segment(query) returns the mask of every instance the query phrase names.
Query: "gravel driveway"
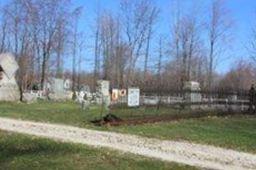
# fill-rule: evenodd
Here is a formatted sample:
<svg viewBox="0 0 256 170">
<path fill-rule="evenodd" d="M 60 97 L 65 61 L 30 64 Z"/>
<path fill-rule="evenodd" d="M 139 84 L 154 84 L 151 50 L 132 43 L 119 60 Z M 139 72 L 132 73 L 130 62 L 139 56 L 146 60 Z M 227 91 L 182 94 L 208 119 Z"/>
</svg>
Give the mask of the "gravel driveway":
<svg viewBox="0 0 256 170">
<path fill-rule="evenodd" d="M 60 141 L 78 143 L 84 144 L 96 147 L 105 147 L 117 150 L 154 158 L 172 162 L 176 162 L 209 169 L 228 169 L 232 170 L 239 169 L 256 169 L 256 155 L 216 147 L 185 142 L 181 142 L 162 140 L 148 138 L 131 135 L 122 134 L 110 132 L 105 132 L 80 128 L 69 126 L 34 122 L 3 118 L 0 118 L 0 129 L 8 131 L 21 133 L 54 139 Z"/>
</svg>

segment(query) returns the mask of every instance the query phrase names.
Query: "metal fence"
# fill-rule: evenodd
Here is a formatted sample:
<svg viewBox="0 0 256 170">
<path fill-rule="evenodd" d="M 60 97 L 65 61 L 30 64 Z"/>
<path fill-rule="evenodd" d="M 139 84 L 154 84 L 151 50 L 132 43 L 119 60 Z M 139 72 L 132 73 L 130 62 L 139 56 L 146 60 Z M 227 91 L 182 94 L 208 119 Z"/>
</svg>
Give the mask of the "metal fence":
<svg viewBox="0 0 256 170">
<path fill-rule="evenodd" d="M 189 118 L 202 117 L 212 115 L 225 115 L 237 113 L 243 113 L 248 111 L 249 107 L 249 97 L 248 91 L 244 91 L 242 90 L 234 92 L 235 91 L 222 91 L 224 90 L 208 91 L 174 90 L 157 89 L 141 89 L 140 94 L 140 105 L 137 107 L 127 107 L 128 98 L 127 96 L 121 97 L 117 100 L 111 102 L 110 111 L 113 115 L 115 115 L 119 118 L 125 120 L 131 124 L 135 122 L 153 122 L 173 120 L 184 118 Z M 197 101 L 189 100 L 187 96 L 198 96 L 198 93 L 201 98 Z"/>
</svg>

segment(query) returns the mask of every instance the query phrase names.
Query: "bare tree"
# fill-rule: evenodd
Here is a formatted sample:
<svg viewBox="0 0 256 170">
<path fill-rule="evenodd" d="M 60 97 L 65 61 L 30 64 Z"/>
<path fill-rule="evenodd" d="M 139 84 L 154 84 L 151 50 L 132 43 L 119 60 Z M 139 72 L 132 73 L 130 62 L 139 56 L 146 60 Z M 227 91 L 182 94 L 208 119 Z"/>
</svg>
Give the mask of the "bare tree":
<svg viewBox="0 0 256 170">
<path fill-rule="evenodd" d="M 115 60 L 115 49 L 119 44 L 118 39 L 119 41 L 119 23 L 117 19 L 110 13 L 105 13 L 105 14 L 101 16 L 101 21 L 100 38 L 101 48 L 103 59 L 103 78 L 106 79 L 110 80 L 114 77 L 112 76 L 113 70 L 113 64 Z"/>
<path fill-rule="evenodd" d="M 231 26 L 231 21 L 227 14 L 227 10 L 225 7 L 224 1 L 222 0 L 212 0 L 211 8 L 210 13 L 209 23 L 207 23 L 207 25 L 206 29 L 209 37 L 208 39 L 209 43 L 208 44 L 209 49 L 208 64 L 208 89 L 212 91 L 213 77 L 213 73 L 218 60 L 223 49 L 220 47 L 224 45 L 224 44 L 220 42 L 222 41 L 228 36 Z"/>
<path fill-rule="evenodd" d="M 96 21 L 95 28 L 96 26 L 95 33 L 95 39 L 94 46 L 95 44 L 94 51 L 94 76 L 93 87 L 94 91 L 96 87 L 96 82 L 98 78 L 99 80 L 100 68 L 100 42 L 99 38 L 100 34 L 100 20 L 101 22 L 100 17 L 101 13 L 99 4 L 98 3 L 96 14 Z"/>
<path fill-rule="evenodd" d="M 148 21 L 150 21 L 151 14 L 152 10 L 149 7 L 149 1 L 143 0 L 137 1 L 133 0 L 131 1 L 125 0 L 121 1 L 121 14 L 123 23 L 125 39 L 126 40 L 130 50 L 129 63 L 127 77 L 127 81 L 128 85 L 133 79 L 131 75 L 134 70 L 136 63 L 138 59 L 141 55 L 142 50 L 145 46 L 147 38 L 148 28 Z M 154 16 L 155 18 L 155 13 Z"/>
<path fill-rule="evenodd" d="M 115 56 L 116 66 L 115 64 L 116 70 L 116 82 L 118 87 L 120 88 L 124 88 L 125 86 L 124 78 L 125 72 L 125 68 L 127 64 L 127 59 L 130 53 L 129 48 L 124 42 L 121 42 L 116 48 L 115 52 Z"/>
<path fill-rule="evenodd" d="M 65 19 L 61 19 L 61 17 L 58 22 L 57 30 L 56 32 L 55 39 L 54 50 L 56 53 L 56 77 L 61 78 L 63 78 L 63 58 L 62 58 L 64 54 L 64 49 L 66 46 L 66 42 L 65 44 L 67 37 L 67 31 Z"/>
<path fill-rule="evenodd" d="M 160 12 L 160 10 L 153 4 L 149 4 L 148 6 L 149 10 L 148 8 L 148 13 L 149 17 L 147 30 L 146 43 L 145 55 L 144 68 L 144 80 L 145 82 L 147 72 L 148 70 L 148 62 L 150 50 L 150 42 L 152 38 L 153 31 L 153 27 L 156 23 L 158 16 Z"/>
<path fill-rule="evenodd" d="M 159 49 L 158 51 L 159 55 L 158 59 L 157 74 L 157 78 L 158 76 L 157 80 L 158 88 L 157 86 L 158 90 L 158 99 L 159 97 L 158 102 L 157 109 L 161 108 L 160 107 L 162 95 L 161 90 L 163 81 L 162 83 L 162 66 L 163 50 L 163 39 L 161 36 L 159 39 Z"/>
<path fill-rule="evenodd" d="M 253 62 L 256 63 L 256 23 L 253 23 L 253 25 L 251 29 L 250 40 L 249 38 L 249 43 L 246 47 Z M 255 14 L 256 16 L 256 13 Z"/>
<path fill-rule="evenodd" d="M 47 0 L 37 0 L 35 5 L 34 8 L 36 8 L 37 14 L 35 17 L 37 17 L 37 21 L 39 26 L 39 41 L 41 45 L 42 49 L 42 53 L 41 80 L 41 89 L 44 89 L 44 85 L 47 75 L 47 71 L 49 68 L 49 61 L 53 51 L 55 34 L 57 33 L 59 20 L 64 18 L 67 19 L 69 18 L 66 11 L 65 6 L 68 5 L 68 1 L 64 0 L 53 0 L 55 1 Z"/>
<path fill-rule="evenodd" d="M 72 43 L 72 74 L 72 89 L 73 93 L 75 93 L 76 87 L 76 83 L 77 83 L 76 79 L 77 69 L 77 56 L 78 42 L 78 38 L 79 34 L 78 30 L 79 18 L 81 14 L 82 10 L 82 7 L 79 7 L 74 10 L 72 15 L 73 19 L 73 29 L 72 34 L 73 38 Z"/>
<path fill-rule="evenodd" d="M 6 13 L 4 13 L 1 17 L 2 22 L 1 25 L 1 40 L 0 51 L 1 53 L 5 51 L 6 49 L 6 44 L 7 28 L 7 22 Z M 5 9 L 2 9 L 3 12 Z"/>
<path fill-rule="evenodd" d="M 201 27 L 201 23 L 199 21 L 198 16 L 199 16 L 197 12 L 195 12 L 198 7 L 193 7 L 193 9 L 189 10 L 190 12 L 185 13 L 180 9 L 182 4 L 178 1 L 176 1 L 176 4 L 174 4 L 175 9 L 174 10 L 172 29 L 172 39 L 171 44 L 172 46 L 171 53 L 174 58 L 174 59 L 180 67 L 179 68 L 179 76 L 180 78 L 179 83 L 180 89 L 182 89 L 185 81 L 189 81 L 196 78 L 192 74 L 192 70 L 197 66 L 193 63 L 197 57 L 201 52 L 202 41 L 200 40 L 202 35 L 200 31 Z"/>
<path fill-rule="evenodd" d="M 248 90 L 256 77 L 255 73 L 255 69 L 252 64 L 247 61 L 240 60 L 239 59 L 235 65 L 234 63 L 234 67 L 232 67 L 230 71 L 220 80 L 219 87 L 221 89 L 229 91 L 231 90 L 235 91 L 244 90 Z"/>
<path fill-rule="evenodd" d="M 82 79 L 81 81 L 82 77 L 81 75 L 82 71 L 82 67 L 81 67 L 83 60 L 83 54 L 85 46 L 84 38 L 82 35 L 80 36 L 81 38 L 78 44 L 79 53 L 78 62 L 78 70 L 77 81 L 77 85 L 80 91 L 81 89 L 82 85 L 81 87 Z"/>
</svg>

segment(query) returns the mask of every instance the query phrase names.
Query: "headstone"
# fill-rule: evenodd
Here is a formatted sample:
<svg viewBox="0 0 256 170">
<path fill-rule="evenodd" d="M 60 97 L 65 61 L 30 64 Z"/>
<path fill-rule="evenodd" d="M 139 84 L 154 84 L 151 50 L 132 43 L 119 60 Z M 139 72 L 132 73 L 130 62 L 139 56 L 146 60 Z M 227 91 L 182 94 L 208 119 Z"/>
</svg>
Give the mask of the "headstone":
<svg viewBox="0 0 256 170">
<path fill-rule="evenodd" d="M 8 78 L 9 79 L 13 78 L 15 75 L 15 74 L 19 67 L 13 55 L 9 53 L 5 53 L 0 55 L 0 64 L 5 74 Z"/>
<path fill-rule="evenodd" d="M 109 81 L 104 80 L 100 80 L 97 82 L 98 86 L 98 90 L 101 94 L 105 96 L 109 96 L 109 91 L 110 85 Z"/>
<path fill-rule="evenodd" d="M 138 107 L 140 104 L 140 89 L 138 88 L 128 88 L 128 107 Z"/>
<path fill-rule="evenodd" d="M 68 79 L 67 78 L 64 82 L 64 89 L 66 90 L 70 90 L 71 88 L 71 81 Z"/>
<path fill-rule="evenodd" d="M 238 105 L 234 104 L 237 102 L 238 98 L 236 93 L 234 91 L 234 93 L 228 96 L 228 100 L 230 103 L 234 103 L 229 105 L 229 109 L 235 111 L 233 110 L 237 110 L 238 106 L 237 108 Z"/>
<path fill-rule="evenodd" d="M 236 102 L 238 100 L 237 95 L 238 94 L 234 93 L 233 94 L 228 96 L 228 100 L 231 102 Z"/>
<path fill-rule="evenodd" d="M 64 93 L 65 91 L 64 84 L 64 80 L 63 79 L 53 78 L 51 88 L 53 89 L 51 89 L 53 93 Z"/>
<path fill-rule="evenodd" d="M 99 80 L 97 83 L 97 90 L 96 94 L 97 92 L 98 97 L 100 97 L 100 100 L 98 100 L 102 102 L 101 103 L 105 105 L 106 108 L 108 108 L 108 105 L 109 107 L 111 100 L 110 102 L 111 98 L 110 100 L 110 95 L 109 91 L 110 85 L 109 81 L 105 80 Z"/>
<path fill-rule="evenodd" d="M 23 93 L 23 101 L 29 104 L 34 103 L 36 102 L 38 97 L 37 98 L 37 94 L 33 93 Z"/>
<path fill-rule="evenodd" d="M 189 82 L 185 82 L 185 86 L 184 84 L 183 90 L 185 90 L 185 95 L 184 97 L 186 102 L 191 103 L 195 103 L 202 102 L 202 96 L 200 92 L 201 91 L 200 84 L 198 82 L 190 81 Z"/>
<path fill-rule="evenodd" d="M 84 100 L 85 92 L 81 91 L 82 92 L 78 92 L 76 101 L 81 104 L 82 104 Z"/>
<path fill-rule="evenodd" d="M 48 85 L 46 88 L 47 91 L 49 88 L 50 94 L 48 95 L 51 100 L 60 101 L 70 100 L 72 99 L 72 95 L 70 98 L 70 93 L 69 88 L 70 90 L 70 84 L 69 80 L 66 80 L 57 78 L 53 78 L 45 85 L 49 84 Z"/>
<path fill-rule="evenodd" d="M 90 105 L 90 102 L 87 100 L 83 100 L 81 104 L 83 110 L 88 110 Z"/>
<path fill-rule="evenodd" d="M 82 91 L 90 93 L 91 91 L 89 86 L 87 85 L 82 85 L 80 89 L 80 91 Z"/>
<path fill-rule="evenodd" d="M 19 89 L 17 83 L 15 79 L 15 74 L 18 69 L 18 65 L 13 55 L 9 53 L 5 53 L 0 55 L 0 76 L 0 101 L 16 101 L 20 99 L 20 94 Z"/>
</svg>

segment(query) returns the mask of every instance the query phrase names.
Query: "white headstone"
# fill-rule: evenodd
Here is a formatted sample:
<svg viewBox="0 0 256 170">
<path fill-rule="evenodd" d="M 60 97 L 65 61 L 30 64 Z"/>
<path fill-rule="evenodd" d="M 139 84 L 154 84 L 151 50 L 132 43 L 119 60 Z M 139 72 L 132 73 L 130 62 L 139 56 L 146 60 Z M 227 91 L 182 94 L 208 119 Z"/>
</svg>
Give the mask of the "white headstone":
<svg viewBox="0 0 256 170">
<path fill-rule="evenodd" d="M 64 84 L 64 80 L 62 79 L 53 78 L 51 86 L 53 93 L 64 93 L 65 91 Z"/>
<path fill-rule="evenodd" d="M 51 78 L 49 82 L 47 83 L 46 84 L 46 89 L 48 89 L 50 90 L 50 94 L 47 96 L 51 99 L 57 101 L 62 101 L 71 100 L 73 95 L 74 94 L 70 91 L 69 90 L 68 86 L 70 85 L 69 82 L 70 84 L 69 80 L 67 80 L 56 78 Z"/>
<path fill-rule="evenodd" d="M 111 101 L 109 90 L 110 86 L 110 82 L 106 80 L 100 80 L 98 81 L 97 82 L 97 93 L 98 93 L 100 98 L 99 102 L 103 103 L 104 104 L 107 109 L 109 105 L 110 105 Z"/>
<path fill-rule="evenodd" d="M 109 81 L 105 80 L 99 80 L 98 83 L 98 89 L 100 93 L 104 96 L 109 96 L 110 95 L 109 92 L 110 85 Z"/>
<path fill-rule="evenodd" d="M 0 54 L 0 65 L 4 71 L 4 72 L 9 79 L 10 79 L 15 76 L 15 74 L 19 67 L 13 55 L 9 53 L 2 53 L 4 54 Z"/>
<path fill-rule="evenodd" d="M 128 106 L 131 107 L 135 107 L 139 106 L 140 102 L 140 89 L 138 88 L 128 88 Z"/>
<path fill-rule="evenodd" d="M 5 53 L 7 54 L 1 54 L 0 57 L 0 63 L 2 79 L 0 81 L 0 100 L 3 101 L 16 101 L 20 99 L 20 94 L 19 89 L 17 83 L 15 79 L 15 74 L 18 68 L 18 65 L 16 61 L 15 60 L 14 56 L 9 53 Z"/>
<path fill-rule="evenodd" d="M 64 88 L 65 90 L 69 90 L 71 87 L 71 81 L 68 79 L 67 78 L 64 82 Z"/>
<path fill-rule="evenodd" d="M 197 82 L 192 81 L 188 81 L 187 83 L 186 81 L 183 89 L 185 90 L 185 98 L 186 102 L 196 103 L 197 102 L 202 102 L 202 96 L 200 92 L 201 88 L 200 89 L 200 84 Z"/>
</svg>

